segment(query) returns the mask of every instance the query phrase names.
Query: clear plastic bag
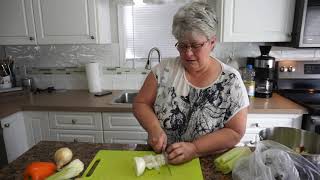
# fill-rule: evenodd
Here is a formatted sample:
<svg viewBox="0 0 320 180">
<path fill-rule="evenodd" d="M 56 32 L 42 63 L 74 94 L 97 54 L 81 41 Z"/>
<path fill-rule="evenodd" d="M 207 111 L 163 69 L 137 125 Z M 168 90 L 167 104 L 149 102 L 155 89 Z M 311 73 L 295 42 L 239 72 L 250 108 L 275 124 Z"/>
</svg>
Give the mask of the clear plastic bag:
<svg viewBox="0 0 320 180">
<path fill-rule="evenodd" d="M 238 161 L 235 165 L 232 174 L 232 178 L 235 180 L 300 180 L 320 180 L 320 172 L 319 168 L 309 161 L 302 156 L 291 149 L 283 145 L 273 141 L 269 140 L 265 140 L 257 143 L 255 151 L 249 156 L 243 158 Z"/>
</svg>

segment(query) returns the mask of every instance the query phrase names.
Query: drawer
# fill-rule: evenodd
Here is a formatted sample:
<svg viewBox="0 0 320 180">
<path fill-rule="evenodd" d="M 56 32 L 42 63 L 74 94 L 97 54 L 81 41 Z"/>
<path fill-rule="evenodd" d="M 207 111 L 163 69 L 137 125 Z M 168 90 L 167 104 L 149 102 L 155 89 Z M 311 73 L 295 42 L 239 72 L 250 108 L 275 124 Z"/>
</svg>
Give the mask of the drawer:
<svg viewBox="0 0 320 180">
<path fill-rule="evenodd" d="M 122 131 L 104 131 L 104 139 L 105 143 L 110 143 L 129 144 L 147 144 L 147 140 L 148 134 L 145 132 L 140 132 Z"/>
<path fill-rule="evenodd" d="M 102 122 L 101 113 L 85 112 L 49 112 L 49 120 L 50 128 L 57 129 L 77 129 L 96 130 L 102 130 Z"/>
<path fill-rule="evenodd" d="M 302 115 L 298 114 L 249 114 L 248 116 L 247 123 L 246 127 L 252 129 L 256 128 L 260 129 L 261 128 L 263 129 L 271 127 L 292 127 L 301 128 L 301 125 Z"/>
<path fill-rule="evenodd" d="M 103 126 L 104 130 L 113 131 L 136 131 L 145 132 L 144 130 L 132 113 L 103 113 Z"/>
<path fill-rule="evenodd" d="M 49 140 L 54 141 L 73 142 L 82 142 L 99 143 L 103 143 L 103 132 L 101 131 L 97 131 L 79 130 L 66 130 L 50 129 L 49 132 Z"/>
</svg>

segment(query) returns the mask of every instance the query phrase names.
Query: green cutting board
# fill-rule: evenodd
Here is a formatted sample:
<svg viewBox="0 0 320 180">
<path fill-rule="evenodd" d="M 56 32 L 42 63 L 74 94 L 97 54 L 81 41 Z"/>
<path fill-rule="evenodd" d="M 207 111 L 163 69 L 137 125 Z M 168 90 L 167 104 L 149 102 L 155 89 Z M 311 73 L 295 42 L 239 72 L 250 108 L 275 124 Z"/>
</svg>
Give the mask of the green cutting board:
<svg viewBox="0 0 320 180">
<path fill-rule="evenodd" d="M 152 169 L 150 170 L 146 168 L 143 175 L 137 177 L 135 173 L 135 169 L 134 162 L 133 158 L 138 156 L 141 157 L 146 155 L 155 154 L 154 152 L 150 151 L 127 151 L 105 150 L 100 150 L 93 159 L 84 173 L 81 179 L 86 180 L 144 180 L 162 180 L 166 179 L 175 180 L 187 179 L 198 180 L 202 180 L 203 178 L 199 160 L 199 158 L 193 160 L 187 163 L 180 165 L 169 165 L 172 174 L 170 176 L 169 167 L 163 166 L 158 170 Z"/>
</svg>

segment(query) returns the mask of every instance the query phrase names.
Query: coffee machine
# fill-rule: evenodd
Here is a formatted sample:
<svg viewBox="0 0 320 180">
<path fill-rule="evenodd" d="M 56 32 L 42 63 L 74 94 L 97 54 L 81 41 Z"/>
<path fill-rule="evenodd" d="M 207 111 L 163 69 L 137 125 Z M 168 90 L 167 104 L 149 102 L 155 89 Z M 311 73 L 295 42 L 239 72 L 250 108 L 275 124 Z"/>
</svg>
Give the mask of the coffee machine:
<svg viewBox="0 0 320 180">
<path fill-rule="evenodd" d="M 255 78 L 255 97 L 268 98 L 272 97 L 272 94 L 274 82 L 275 62 L 275 58 L 268 55 L 271 49 L 271 46 L 259 46 L 261 54 L 261 55 L 257 57 L 256 56 L 254 60 Z"/>
</svg>

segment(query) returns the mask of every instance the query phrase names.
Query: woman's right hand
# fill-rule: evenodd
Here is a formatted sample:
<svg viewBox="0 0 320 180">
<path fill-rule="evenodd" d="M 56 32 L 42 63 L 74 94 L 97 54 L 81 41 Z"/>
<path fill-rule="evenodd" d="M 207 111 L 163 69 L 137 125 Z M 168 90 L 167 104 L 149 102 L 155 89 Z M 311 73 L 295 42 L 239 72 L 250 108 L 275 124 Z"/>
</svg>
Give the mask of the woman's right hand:
<svg viewBox="0 0 320 180">
<path fill-rule="evenodd" d="M 162 128 L 158 128 L 160 129 L 154 131 L 150 133 L 148 133 L 148 143 L 153 149 L 156 153 L 161 153 L 164 148 L 165 150 L 167 143 L 167 137 L 163 129 Z"/>
</svg>

